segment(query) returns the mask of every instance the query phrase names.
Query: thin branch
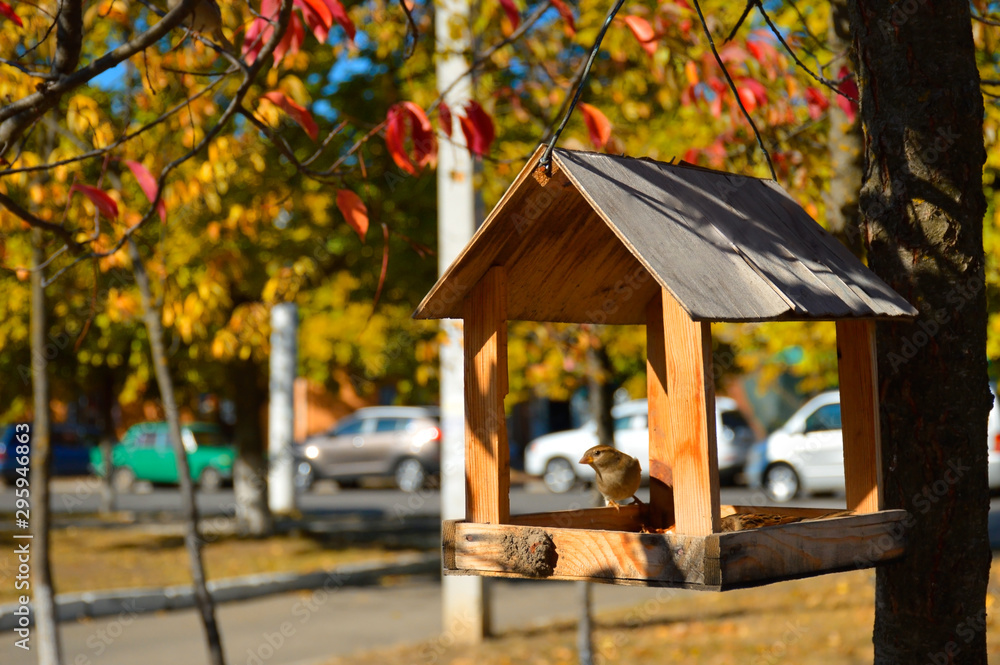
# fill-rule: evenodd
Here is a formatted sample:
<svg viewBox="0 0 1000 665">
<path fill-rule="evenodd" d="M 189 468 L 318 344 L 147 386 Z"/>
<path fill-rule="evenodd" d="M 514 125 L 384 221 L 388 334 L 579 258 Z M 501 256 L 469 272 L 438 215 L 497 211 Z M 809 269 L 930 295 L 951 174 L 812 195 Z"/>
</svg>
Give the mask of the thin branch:
<svg viewBox="0 0 1000 665">
<path fill-rule="evenodd" d="M 347 120 L 343 120 L 332 130 L 328 134 L 312 156 L 302 161 L 303 165 L 307 166 L 321 156 L 332 140 L 337 135 L 349 124 Z"/>
<path fill-rule="evenodd" d="M 724 41 L 724 43 L 732 40 L 752 10 L 755 5 L 759 4 L 759 0 L 748 0 L 741 15 L 728 36 Z"/>
<path fill-rule="evenodd" d="M 403 56 L 403 60 L 407 60 L 413 55 L 417 41 L 419 37 L 419 31 L 411 12 L 407 4 L 407 0 L 399 0 L 399 4 L 406 16 L 408 26 L 407 31 L 406 44 Z"/>
<path fill-rule="evenodd" d="M 33 7 L 40 12 L 52 17 L 53 21 L 49 25 L 42 37 L 33 45 L 25 50 L 25 52 L 18 57 L 24 58 L 38 48 L 43 43 L 47 40 L 52 31 L 56 26 L 58 22 L 59 12 L 62 6 L 60 5 L 55 16 L 54 17 L 46 10 L 34 3 L 28 2 L 23 3 Z"/>
<path fill-rule="evenodd" d="M 984 16 L 975 14 L 972 14 L 972 19 L 980 22 L 987 25 L 996 26 L 1000 26 L 1000 20 L 999 20 Z"/>
<path fill-rule="evenodd" d="M 733 80 L 719 54 L 701 8 L 699 0 L 692 0 L 696 9 L 705 34 L 713 54 L 725 77 L 738 105 L 751 128 L 756 138 L 759 147 L 764 155 L 773 180 L 777 181 L 776 173 L 769 154 L 765 147 L 760 134 L 752 118 L 743 103 Z"/>
<path fill-rule="evenodd" d="M 549 8 L 551 4 L 547 1 L 542 4 L 512 33 L 488 49 L 472 62 L 469 67 L 462 75 L 458 76 L 445 88 L 428 108 L 426 112 L 431 113 L 443 102 L 448 94 L 464 79 L 476 71 L 492 58 L 492 56 L 502 48 L 512 43 L 518 39 L 534 25 Z"/>
<path fill-rule="evenodd" d="M 209 92 L 220 84 L 223 79 L 219 79 L 207 86 L 172 109 L 170 109 L 157 118 L 129 134 L 125 135 L 103 148 L 98 148 L 79 155 L 62 160 L 38 165 L 0 170 L 0 178 L 13 174 L 43 171 L 101 156 L 113 150 L 124 143 L 142 134 L 166 120 L 173 115 L 185 109 L 194 101 Z M 235 69 L 229 72 L 234 73 Z"/>
<path fill-rule="evenodd" d="M 759 10 L 765 20 L 771 31 L 789 54 L 797 65 L 817 81 L 850 101 L 857 102 L 858 100 L 839 89 L 837 83 L 813 72 L 809 67 L 799 59 L 797 55 L 783 37 L 778 29 L 765 10 L 760 0 L 750 0 L 756 3 Z"/>
<path fill-rule="evenodd" d="M 61 226 L 41 219 L 29 212 L 23 208 L 6 194 L 0 191 L 0 205 L 2 205 L 31 226 L 51 232 L 62 238 L 72 251 L 76 252 L 80 252 L 80 246 L 76 241 L 73 232 Z"/>
<path fill-rule="evenodd" d="M 18 70 L 23 73 L 29 76 L 46 80 L 50 80 L 53 78 L 52 74 L 45 72 L 38 72 L 18 62 L 10 60 L 4 58 L 0 58 L 0 64 L 6 65 Z"/>
<path fill-rule="evenodd" d="M 789 5 L 791 6 L 799 18 L 802 24 L 802 26 L 805 32 L 818 47 L 825 47 L 825 43 L 822 41 L 810 30 L 807 19 L 799 8 L 795 0 L 786 0 Z"/>
</svg>

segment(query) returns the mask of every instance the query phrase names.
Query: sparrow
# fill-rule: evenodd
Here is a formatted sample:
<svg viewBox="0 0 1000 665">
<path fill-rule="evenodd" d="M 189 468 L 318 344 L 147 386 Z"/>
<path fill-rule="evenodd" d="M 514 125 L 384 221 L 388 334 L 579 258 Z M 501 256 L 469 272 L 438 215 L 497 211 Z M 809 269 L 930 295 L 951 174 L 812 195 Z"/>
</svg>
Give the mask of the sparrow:
<svg viewBox="0 0 1000 665">
<path fill-rule="evenodd" d="M 190 31 L 214 37 L 225 48 L 232 50 L 232 45 L 225 36 L 222 30 L 222 19 L 221 10 L 216 0 L 197 0 L 193 10 L 184 23 Z M 181 4 L 181 0 L 167 0 L 168 9 L 172 10 Z"/>
<path fill-rule="evenodd" d="M 603 495 L 609 505 L 619 508 L 619 502 L 632 497 L 635 503 L 642 503 L 635 495 L 641 481 L 641 466 L 637 459 L 612 447 L 599 445 L 591 448 L 585 452 L 579 463 L 588 464 L 596 471 L 596 483 L 598 491 Z"/>
</svg>

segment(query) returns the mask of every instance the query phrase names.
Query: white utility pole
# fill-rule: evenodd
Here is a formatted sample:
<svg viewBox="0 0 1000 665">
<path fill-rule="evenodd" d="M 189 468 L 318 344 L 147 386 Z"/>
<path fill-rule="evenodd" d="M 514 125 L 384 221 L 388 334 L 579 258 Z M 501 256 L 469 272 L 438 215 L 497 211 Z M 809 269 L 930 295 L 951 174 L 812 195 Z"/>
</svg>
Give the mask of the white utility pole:
<svg viewBox="0 0 1000 665">
<path fill-rule="evenodd" d="M 465 463 L 464 446 L 465 428 L 463 335 L 461 320 L 444 320 L 441 324 L 447 336 L 440 348 L 441 375 L 440 380 L 441 419 L 443 432 L 441 484 L 442 519 L 465 519 Z M 443 273 L 470 240 L 475 228 L 476 201 L 473 184 L 473 165 L 461 131 L 453 129 L 451 141 L 441 137 L 437 170 L 439 275 Z M 470 15 L 468 0 L 436 0 L 437 85 L 440 92 L 448 89 L 456 80 L 461 79 L 446 96 L 445 101 L 456 113 L 471 96 L 468 55 L 471 50 Z M 445 576 L 442 583 L 443 633 L 460 643 L 479 643 L 489 632 L 489 599 L 483 577 Z"/>
<path fill-rule="evenodd" d="M 294 439 L 294 384 L 297 372 L 297 337 L 298 325 L 297 306 L 293 303 L 279 303 L 271 308 L 271 344 L 269 390 L 268 445 L 268 502 L 271 513 L 277 515 L 289 515 L 295 510 L 296 504 L 292 450 Z"/>
</svg>

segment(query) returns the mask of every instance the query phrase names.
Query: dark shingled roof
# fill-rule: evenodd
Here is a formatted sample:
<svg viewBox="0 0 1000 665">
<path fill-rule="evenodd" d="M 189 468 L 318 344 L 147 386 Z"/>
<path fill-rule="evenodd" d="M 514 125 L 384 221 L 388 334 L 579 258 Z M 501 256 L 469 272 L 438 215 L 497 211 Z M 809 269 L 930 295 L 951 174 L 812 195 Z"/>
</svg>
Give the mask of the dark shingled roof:
<svg viewBox="0 0 1000 665">
<path fill-rule="evenodd" d="M 645 306 L 662 285 L 696 321 L 745 321 L 914 317 L 918 312 L 821 227 L 776 182 L 650 160 L 556 149 L 551 180 L 536 170 L 540 149 L 531 159 L 477 233 L 415 311 L 415 318 L 462 318 L 462 299 L 492 265 L 505 265 L 508 278 L 508 317 L 513 320 L 645 324 Z"/>
</svg>

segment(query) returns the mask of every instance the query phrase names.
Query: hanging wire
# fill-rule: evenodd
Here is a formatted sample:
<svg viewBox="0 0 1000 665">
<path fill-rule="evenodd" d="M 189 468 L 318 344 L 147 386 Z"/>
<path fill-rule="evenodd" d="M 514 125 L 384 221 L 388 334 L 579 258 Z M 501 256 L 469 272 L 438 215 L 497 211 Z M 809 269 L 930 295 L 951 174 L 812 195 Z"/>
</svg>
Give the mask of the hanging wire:
<svg viewBox="0 0 1000 665">
<path fill-rule="evenodd" d="M 698 0 L 692 0 L 712 52 L 725 77 L 738 105 L 754 134 L 758 145 L 765 158 L 773 180 L 777 181 L 776 173 L 769 154 L 764 144 L 756 125 L 743 103 L 736 86 L 719 54 Z"/>
<path fill-rule="evenodd" d="M 608 28 L 625 1 L 618 0 L 609 12 L 590 52 L 589 57 L 571 103 L 558 127 L 551 138 L 539 164 L 545 167 L 547 175 L 551 176 L 551 160 L 553 152 L 560 136 L 568 122 L 581 96 L 583 90 L 588 80 L 592 65 L 599 51 L 603 39 Z"/>
</svg>

